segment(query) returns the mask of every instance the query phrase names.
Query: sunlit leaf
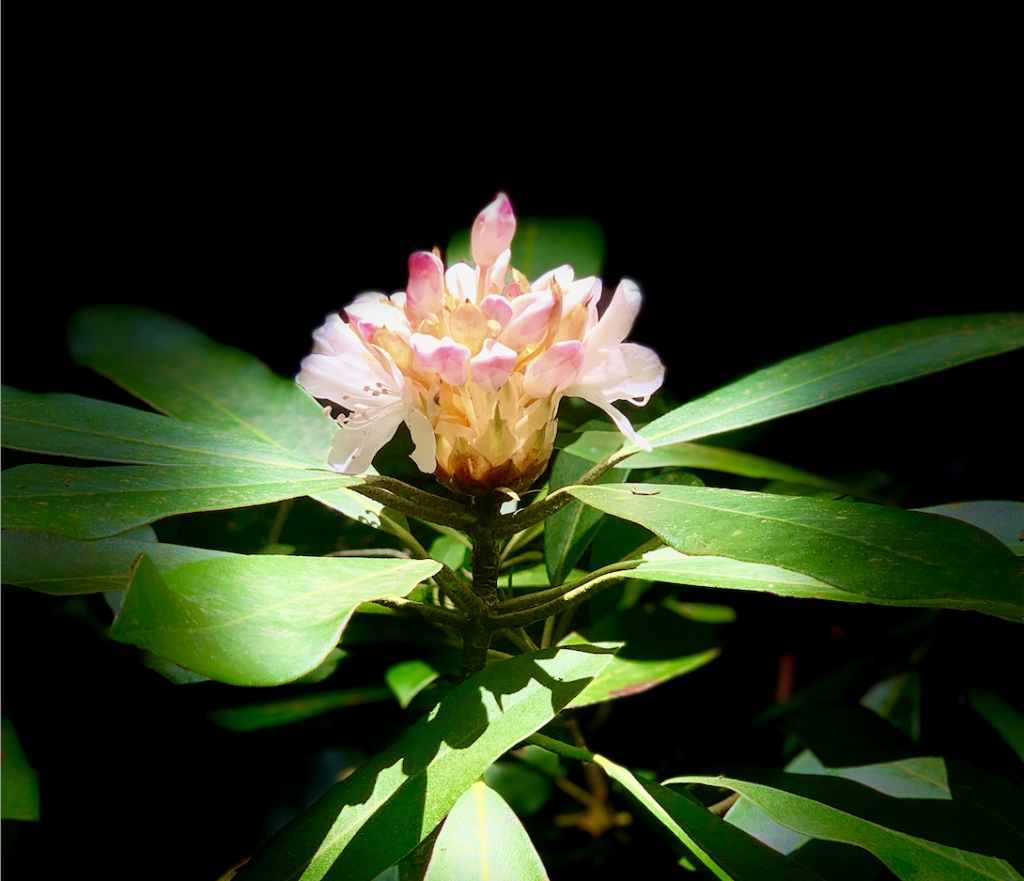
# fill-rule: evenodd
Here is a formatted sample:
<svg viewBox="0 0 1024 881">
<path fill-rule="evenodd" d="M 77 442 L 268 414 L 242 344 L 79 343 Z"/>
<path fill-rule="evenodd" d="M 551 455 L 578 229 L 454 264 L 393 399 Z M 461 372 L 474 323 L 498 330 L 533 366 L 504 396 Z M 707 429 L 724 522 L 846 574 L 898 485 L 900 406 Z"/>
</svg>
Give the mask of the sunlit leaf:
<svg viewBox="0 0 1024 881">
<path fill-rule="evenodd" d="M 878 387 L 897 383 L 1024 346 L 1024 315 L 1010 313 L 932 318 L 880 328 L 802 354 L 748 375 L 734 383 L 687 404 L 651 422 L 639 433 L 656 448 L 712 435 L 787 415 Z"/>
<path fill-rule="evenodd" d="M 1020 877 L 1010 861 L 1019 862 L 1022 851 L 1000 853 L 998 849 L 990 849 L 991 840 L 981 840 L 976 829 L 965 830 L 956 822 L 955 804 L 948 802 L 899 799 L 883 795 L 857 783 L 839 778 L 757 771 L 755 780 L 726 777 L 685 776 L 664 781 L 668 784 L 702 784 L 732 790 L 751 800 L 777 822 L 805 836 L 857 845 L 875 854 L 898 878 L 959 881 L 967 878 L 1007 879 Z"/>
<path fill-rule="evenodd" d="M 482 781 L 477 781 L 460 797 L 444 821 L 433 847 L 431 858 L 424 881 L 466 881 L 470 879 L 513 878 L 517 881 L 547 881 L 548 875 L 525 829 L 501 796 Z"/>
<path fill-rule="evenodd" d="M 0 818 L 7 820 L 36 821 L 40 820 L 40 797 L 37 771 L 29 764 L 13 724 L 4 713 L 0 718 Z"/>
<path fill-rule="evenodd" d="M 4 385 L 2 392 L 3 446 L 45 454 L 126 463 L 164 465 L 284 466 L 301 469 L 325 464 L 254 438 L 249 434 L 227 429 L 215 429 L 120 405 L 69 394 L 31 394 Z"/>
<path fill-rule="evenodd" d="M 235 731 L 251 731 L 295 723 L 343 708 L 389 700 L 391 696 L 389 689 L 382 686 L 358 686 L 347 689 L 324 691 L 306 695 L 301 695 L 286 699 L 211 711 L 208 717 L 217 725 Z"/>
<path fill-rule="evenodd" d="M 403 709 L 408 707 L 413 698 L 440 675 L 439 671 L 423 660 L 418 658 L 400 662 L 389 667 L 385 674 L 385 681 L 388 688 Z"/>
<path fill-rule="evenodd" d="M 324 877 L 368 881 L 412 851 L 428 835 L 496 758 L 552 719 L 609 661 L 612 649 L 591 646 L 544 650 L 495 663 L 451 690 L 430 714 L 405 731 L 396 743 L 334 787 L 277 834 L 245 867 L 252 881 L 313 881 Z"/>
<path fill-rule="evenodd" d="M 983 531 L 949 518 L 881 506 L 702 487 L 640 485 L 640 493 L 657 489 L 658 495 L 636 495 L 637 486 L 568 487 L 567 492 L 607 513 L 644 525 L 681 553 L 696 556 L 717 556 L 777 566 L 807 575 L 851 594 L 874 598 L 879 602 L 902 601 L 906 604 L 975 610 L 1019 620 L 1024 614 L 1022 564 L 1005 546 Z"/>
<path fill-rule="evenodd" d="M 3 521 L 6 528 L 41 530 L 78 539 L 104 538 L 168 516 L 193 512 L 230 509 L 279 501 L 316 492 L 360 483 L 362 479 L 328 471 L 304 470 L 279 466 L 216 466 L 194 465 L 168 466 L 149 465 L 78 468 L 35 464 L 22 466 L 3 472 Z"/>
<path fill-rule="evenodd" d="M 585 217 L 517 217 L 516 233 L 512 243 L 512 265 L 533 281 L 547 271 L 565 264 L 572 265 L 576 278 L 601 274 L 605 243 L 604 230 L 597 221 Z M 449 266 L 463 260 L 473 265 L 469 229 L 464 229 L 452 235 L 446 250 L 446 262 Z"/>
<path fill-rule="evenodd" d="M 120 612 L 110 634 L 117 641 L 135 644 L 202 676 L 237 685 L 273 685 L 295 680 L 320 665 L 334 648 L 357 605 L 383 596 L 408 594 L 418 582 L 436 573 L 440 565 L 432 561 L 385 559 L 236 555 L 188 563 L 160 573 L 147 555 L 138 558 Z"/>
</svg>

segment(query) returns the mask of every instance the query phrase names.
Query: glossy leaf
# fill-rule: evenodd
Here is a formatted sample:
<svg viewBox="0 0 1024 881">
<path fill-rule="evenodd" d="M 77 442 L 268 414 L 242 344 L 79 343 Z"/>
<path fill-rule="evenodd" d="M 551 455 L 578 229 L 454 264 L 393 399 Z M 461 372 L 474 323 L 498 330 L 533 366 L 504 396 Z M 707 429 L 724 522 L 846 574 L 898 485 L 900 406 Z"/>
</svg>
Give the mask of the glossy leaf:
<svg viewBox="0 0 1024 881">
<path fill-rule="evenodd" d="M 315 669 L 333 650 L 357 605 L 389 595 L 404 595 L 440 568 L 436 562 L 387 559 L 250 556 L 236 555 L 188 563 L 160 573 L 147 555 L 141 555 L 133 567 L 132 578 L 111 635 L 117 641 L 135 644 L 203 676 L 236 685 L 273 685 L 291 681 Z"/>
<path fill-rule="evenodd" d="M 407 708 L 414 697 L 440 675 L 439 671 L 423 660 L 417 658 L 397 663 L 391 666 L 385 673 L 385 681 L 388 688 L 403 709 Z"/>
<path fill-rule="evenodd" d="M 3 517 L 4 527 L 45 531 L 85 540 L 112 536 L 168 516 L 193 512 L 230 509 L 279 501 L 314 492 L 359 484 L 362 479 L 325 471 L 306 470 L 277 466 L 123 466 L 80 468 L 33 464 L 18 467 L 3 473 Z"/>
<path fill-rule="evenodd" d="M 1024 556 L 1024 503 L 1012 501 L 975 501 L 969 502 L 954 503 L 918 509 L 923 512 L 949 517 L 967 522 L 993 535 L 1005 544 L 1018 556 Z"/>
<path fill-rule="evenodd" d="M 382 686 L 358 686 L 346 689 L 325 691 L 279 700 L 211 711 L 208 715 L 211 721 L 224 728 L 235 731 L 252 731 L 295 723 L 343 708 L 389 700 L 391 696 L 389 689 Z"/>
<path fill-rule="evenodd" d="M 324 463 L 293 453 L 234 430 L 213 429 L 129 407 L 69 394 L 31 394 L 4 385 L 2 392 L 3 446 L 50 455 L 126 463 L 161 465 L 283 466 L 297 468 L 322 467 Z"/>
<path fill-rule="evenodd" d="M 828 345 L 755 372 L 734 383 L 687 404 L 649 423 L 639 434 L 657 448 L 740 428 L 811 408 L 878 387 L 898 383 L 982 358 L 1013 350 L 1024 345 L 1024 316 L 1012 312 L 932 318 L 880 328 Z"/>
<path fill-rule="evenodd" d="M 579 502 L 572 502 L 548 518 L 545 523 L 544 542 L 545 563 L 551 585 L 561 584 L 581 557 L 595 536 L 603 517 L 602 513 Z M 549 485 L 550 491 L 573 483 L 591 469 L 592 463 L 563 452 L 558 454 L 552 469 Z M 628 477 L 628 472 L 609 471 L 599 479 L 599 483 L 620 483 Z"/>
<path fill-rule="evenodd" d="M 573 266 L 575 279 L 601 274 L 605 243 L 604 230 L 598 222 L 586 217 L 526 217 L 517 219 L 516 233 L 512 243 L 512 265 L 533 281 L 544 273 L 565 264 Z M 453 233 L 446 250 L 446 262 L 449 266 L 463 260 L 473 265 L 469 229 Z"/>
<path fill-rule="evenodd" d="M 2 576 L 4 583 L 18 585 L 45 593 L 63 595 L 123 591 L 128 583 L 132 563 L 139 554 L 146 553 L 161 572 L 195 560 L 237 556 L 226 552 L 119 537 L 87 542 L 34 531 L 5 529 L 0 534 L 0 555 L 3 561 Z"/>
<path fill-rule="evenodd" d="M 801 834 L 815 838 L 857 845 L 874 854 L 898 877 L 905 879 L 929 878 L 936 881 L 970 879 L 1007 879 L 1021 877 L 1008 860 L 1019 861 L 1021 850 L 1011 853 L 973 852 L 970 847 L 974 842 L 951 821 L 952 812 L 941 810 L 951 803 L 900 799 L 880 794 L 859 784 L 837 778 L 786 774 L 781 772 L 758 772 L 756 781 L 725 777 L 677 777 L 665 783 L 698 783 L 732 790 L 748 798 L 779 823 Z"/>
<path fill-rule="evenodd" d="M 36 821 L 40 819 L 38 772 L 29 764 L 13 724 L 4 713 L 0 718 L 0 818 L 7 820 Z"/>
<path fill-rule="evenodd" d="M 501 796 L 481 781 L 476 781 L 458 800 L 444 821 L 433 847 L 425 881 L 465 881 L 469 879 L 513 878 L 517 881 L 547 881 L 548 875 L 525 829 Z"/>
<path fill-rule="evenodd" d="M 805 574 L 851 594 L 914 605 L 974 610 L 1020 620 L 1024 615 L 1022 564 L 1000 542 L 981 530 L 948 518 L 880 506 L 703 487 L 641 485 L 640 492 L 658 489 L 658 495 L 636 495 L 637 486 L 572 486 L 566 491 L 607 513 L 644 525 L 680 553 L 697 556 L 717 556 L 776 566 Z"/>
<path fill-rule="evenodd" d="M 76 362 L 96 370 L 159 411 L 188 422 L 250 436 L 286 452 L 325 463 L 336 425 L 324 415 L 321 407 L 292 380 L 276 376 L 252 354 L 215 342 L 191 325 L 159 311 L 141 306 L 90 306 L 73 314 L 68 331 L 71 353 Z"/>
<path fill-rule="evenodd" d="M 1020 758 L 1024 761 L 1024 716 L 998 693 L 992 691 L 971 688 L 967 691 L 972 708 L 993 727 Z"/>
<path fill-rule="evenodd" d="M 676 792 L 654 782 L 635 777 L 630 771 L 597 754 L 594 761 L 621 785 L 649 818 L 659 825 L 690 853 L 706 866 L 716 877 L 733 881 L 751 881 L 767 877 L 792 878 L 801 881 L 810 881 L 819 877 L 712 814 L 690 794 Z"/>
<path fill-rule="evenodd" d="M 612 649 L 593 646 L 544 650 L 494 663 L 450 691 L 433 711 L 406 731 L 397 742 L 335 786 L 276 835 L 245 867 L 251 881 L 311 881 L 322 878 L 369 881 L 412 851 L 431 832 L 494 759 L 551 720 L 609 661 Z"/>
</svg>

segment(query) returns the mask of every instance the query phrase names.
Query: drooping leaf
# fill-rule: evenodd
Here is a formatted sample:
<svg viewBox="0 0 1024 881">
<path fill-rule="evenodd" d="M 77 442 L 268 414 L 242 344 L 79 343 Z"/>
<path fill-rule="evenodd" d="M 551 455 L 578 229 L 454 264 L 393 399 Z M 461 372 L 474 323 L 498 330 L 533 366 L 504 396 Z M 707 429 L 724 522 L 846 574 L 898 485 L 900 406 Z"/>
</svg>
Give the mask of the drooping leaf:
<svg viewBox="0 0 1024 881">
<path fill-rule="evenodd" d="M 111 635 L 117 641 L 135 644 L 203 676 L 236 685 L 273 685 L 292 681 L 316 668 L 336 646 L 344 628 L 358 604 L 388 595 L 404 595 L 441 567 L 433 561 L 353 558 L 322 558 L 291 556 L 235 555 L 187 563 L 160 573 L 147 555 L 141 555 L 133 566 L 132 577 Z"/>
<path fill-rule="evenodd" d="M 323 878 L 369 881 L 414 849 L 429 834 L 495 758 L 551 720 L 610 660 L 612 649 L 593 646 L 543 650 L 495 663 L 451 690 L 432 712 L 406 731 L 397 742 L 336 786 L 278 833 L 245 867 L 252 881 L 312 881 Z"/>
<path fill-rule="evenodd" d="M 193 326 L 164 313 L 140 306 L 89 306 L 72 315 L 68 332 L 71 354 L 77 363 L 94 369 L 161 412 L 192 423 L 243 434 L 293 454 L 325 464 L 336 425 L 324 415 L 321 407 L 293 381 L 275 375 L 252 354 L 215 342 Z"/>
<path fill-rule="evenodd" d="M 960 815 L 953 802 L 900 799 L 884 795 L 859 784 L 838 778 L 761 771 L 744 773 L 745 778 L 684 776 L 666 780 L 665 784 L 701 784 L 733 790 L 748 798 L 775 820 L 802 835 L 857 845 L 876 855 L 896 876 L 905 879 L 929 878 L 936 881 L 968 879 L 1008 879 L 1021 877 L 1014 865 L 1022 860 L 1019 843 L 1014 851 L 1001 853 L 999 832 L 984 841 L 973 829 L 966 831 L 956 822 Z"/>
<path fill-rule="evenodd" d="M 701 438 L 787 415 L 878 387 L 898 383 L 1024 346 L 1024 314 L 1001 313 L 934 318 L 894 325 L 863 333 L 781 362 L 751 374 L 734 383 L 687 404 L 651 422 L 639 433 L 656 448 Z"/>
<path fill-rule="evenodd" d="M 231 429 L 215 429 L 120 405 L 69 394 L 31 394 L 5 385 L 2 389 L 3 446 L 44 454 L 124 463 L 161 465 L 280 466 L 300 469 L 321 466 L 325 464 Z"/>
<path fill-rule="evenodd" d="M 544 554 L 549 580 L 552 585 L 561 584 L 583 554 L 593 539 L 603 518 L 602 513 L 579 502 L 571 502 L 546 520 L 544 535 Z M 549 485 L 551 491 L 575 482 L 592 467 L 592 463 L 563 452 L 558 454 L 552 469 Z M 599 483 L 620 483 L 628 477 L 628 472 L 618 471 L 609 471 L 599 479 Z"/>
<path fill-rule="evenodd" d="M 1024 716 L 999 694 L 994 691 L 970 688 L 968 694 L 972 708 L 993 727 L 1020 758 L 1024 761 Z"/>
<path fill-rule="evenodd" d="M 433 847 L 425 881 L 465 881 L 469 879 L 513 878 L 517 881 L 547 881 L 548 875 L 526 831 L 519 820 L 499 794 L 482 781 L 476 781 L 457 801 L 444 821 Z"/>
<path fill-rule="evenodd" d="M 7 820 L 36 821 L 40 820 L 40 798 L 38 778 L 38 772 L 29 764 L 13 724 L 5 713 L 0 718 L 0 818 Z"/>
<path fill-rule="evenodd" d="M 4 583 L 23 586 L 45 593 L 63 595 L 123 591 L 128 583 L 132 563 L 139 554 L 146 553 L 161 572 L 195 560 L 237 556 L 226 552 L 119 537 L 87 542 L 34 531 L 5 529 L 0 534 L 0 555 L 3 561 L 2 576 Z"/>
<path fill-rule="evenodd" d="M 611 778 L 621 784 L 643 811 L 644 815 L 658 824 L 717 877 L 729 881 L 751 881 L 763 878 L 792 878 L 801 881 L 814 881 L 818 876 L 712 814 L 699 802 L 687 793 L 676 792 L 658 784 L 635 776 L 627 769 L 597 754 L 595 760 Z"/>
<path fill-rule="evenodd" d="M 1024 503 L 1012 501 L 975 501 L 969 502 L 954 503 L 918 509 L 923 512 L 949 517 L 967 522 L 993 535 L 1005 544 L 1018 556 L 1024 556 Z"/>
<path fill-rule="evenodd" d="M 342 708 L 389 700 L 391 696 L 389 689 L 383 686 L 357 686 L 345 689 L 326 691 L 279 700 L 211 711 L 208 717 L 217 725 L 233 731 L 253 731 L 290 724 L 327 713 Z"/>
<path fill-rule="evenodd" d="M 304 470 L 279 466 L 216 466 L 194 465 L 168 466 L 147 465 L 80 468 L 33 464 L 18 467 L 3 473 L 3 521 L 6 528 L 41 530 L 84 540 L 112 536 L 171 515 L 194 512 L 230 509 L 267 503 L 361 483 L 361 479 L 328 471 Z"/>
<path fill-rule="evenodd" d="M 512 265 L 533 281 L 549 270 L 570 263 L 577 279 L 592 275 L 600 275 L 603 263 L 605 240 L 603 228 L 594 219 L 583 217 L 526 217 L 517 219 L 516 233 L 512 243 Z M 450 266 L 462 260 L 472 264 L 469 228 L 452 234 L 446 250 L 446 264 Z"/>
<path fill-rule="evenodd" d="M 969 609 L 1019 620 L 1024 616 L 1022 564 L 1007 548 L 987 533 L 952 519 L 882 506 L 701 487 L 643 485 L 568 487 L 567 492 L 609 514 L 641 524 L 684 555 L 722 557 L 777 566 L 814 577 L 843 591 L 884 602 L 902 601 L 909 605 Z M 657 495 L 636 495 L 640 493 L 657 490 Z"/>
</svg>

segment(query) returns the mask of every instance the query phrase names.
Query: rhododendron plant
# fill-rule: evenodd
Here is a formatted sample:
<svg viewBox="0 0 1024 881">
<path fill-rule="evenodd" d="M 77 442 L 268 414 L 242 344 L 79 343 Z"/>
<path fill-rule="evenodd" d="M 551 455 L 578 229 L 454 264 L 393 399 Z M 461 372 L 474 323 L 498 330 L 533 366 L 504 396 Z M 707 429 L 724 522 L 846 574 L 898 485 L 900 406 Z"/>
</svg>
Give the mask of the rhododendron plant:
<svg viewBox="0 0 1024 881">
<path fill-rule="evenodd" d="M 389 296 L 366 292 L 315 332 L 313 353 L 303 361 L 297 380 L 311 395 L 343 408 L 328 461 L 335 470 L 348 474 L 364 474 L 375 455 L 405 421 L 415 446 L 412 457 L 422 472 L 432 472 L 453 491 L 480 496 L 498 489 L 519 493 L 531 485 L 547 467 L 556 431 L 558 404 L 563 396 L 578 396 L 605 410 L 624 435 L 644 450 L 651 448 L 613 403 L 624 400 L 643 406 L 662 383 L 664 369 L 655 351 L 625 341 L 640 308 L 641 295 L 633 281 L 623 280 L 601 316 L 602 281 L 594 277 L 576 279 L 571 265 L 550 270 L 531 283 L 510 264 L 516 221 L 507 195 L 501 194 L 478 215 L 470 233 L 474 267 L 462 262 L 445 268 L 437 251 L 411 254 L 407 290 Z"/>
</svg>

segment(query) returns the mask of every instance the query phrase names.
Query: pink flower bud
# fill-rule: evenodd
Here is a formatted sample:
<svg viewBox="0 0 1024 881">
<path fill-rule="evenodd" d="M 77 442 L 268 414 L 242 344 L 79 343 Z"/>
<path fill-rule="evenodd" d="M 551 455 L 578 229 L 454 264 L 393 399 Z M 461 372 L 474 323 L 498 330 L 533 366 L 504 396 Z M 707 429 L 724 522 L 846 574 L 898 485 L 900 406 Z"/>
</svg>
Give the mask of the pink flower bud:
<svg viewBox="0 0 1024 881">
<path fill-rule="evenodd" d="M 409 258 L 409 280 L 407 290 L 408 303 L 413 304 L 419 312 L 436 316 L 444 306 L 444 267 L 440 259 L 430 252 L 415 252 Z"/>
<path fill-rule="evenodd" d="M 529 364 L 523 380 L 524 391 L 534 397 L 544 397 L 554 392 L 559 392 L 571 385 L 575 380 L 583 366 L 585 358 L 584 346 L 577 340 L 558 342 Z"/>
<path fill-rule="evenodd" d="M 554 294 L 548 289 L 518 296 L 511 302 L 512 316 L 502 332 L 502 342 L 520 352 L 525 346 L 542 341 L 547 332 L 550 315 L 555 303 Z"/>
<path fill-rule="evenodd" d="M 481 352 L 470 361 L 470 376 L 474 383 L 486 392 L 494 392 L 501 388 L 508 380 L 514 370 L 517 360 L 517 353 L 493 339 L 487 339 L 484 343 Z"/>
<path fill-rule="evenodd" d="M 480 267 L 489 267 L 495 264 L 501 254 L 510 247 L 516 228 L 516 221 L 508 196 L 500 192 L 494 201 L 482 210 L 474 222 L 471 232 L 471 246 L 474 262 Z"/>
<path fill-rule="evenodd" d="M 467 380 L 470 350 L 467 346 L 456 343 L 451 337 L 446 336 L 439 340 L 426 334 L 415 333 L 410 339 L 417 369 L 436 372 L 444 382 L 455 386 L 462 385 Z"/>
<path fill-rule="evenodd" d="M 503 328 L 506 326 L 513 315 L 513 309 L 509 302 L 503 296 L 489 295 L 484 298 L 480 303 L 480 307 L 488 319 L 493 319 Z"/>
</svg>

